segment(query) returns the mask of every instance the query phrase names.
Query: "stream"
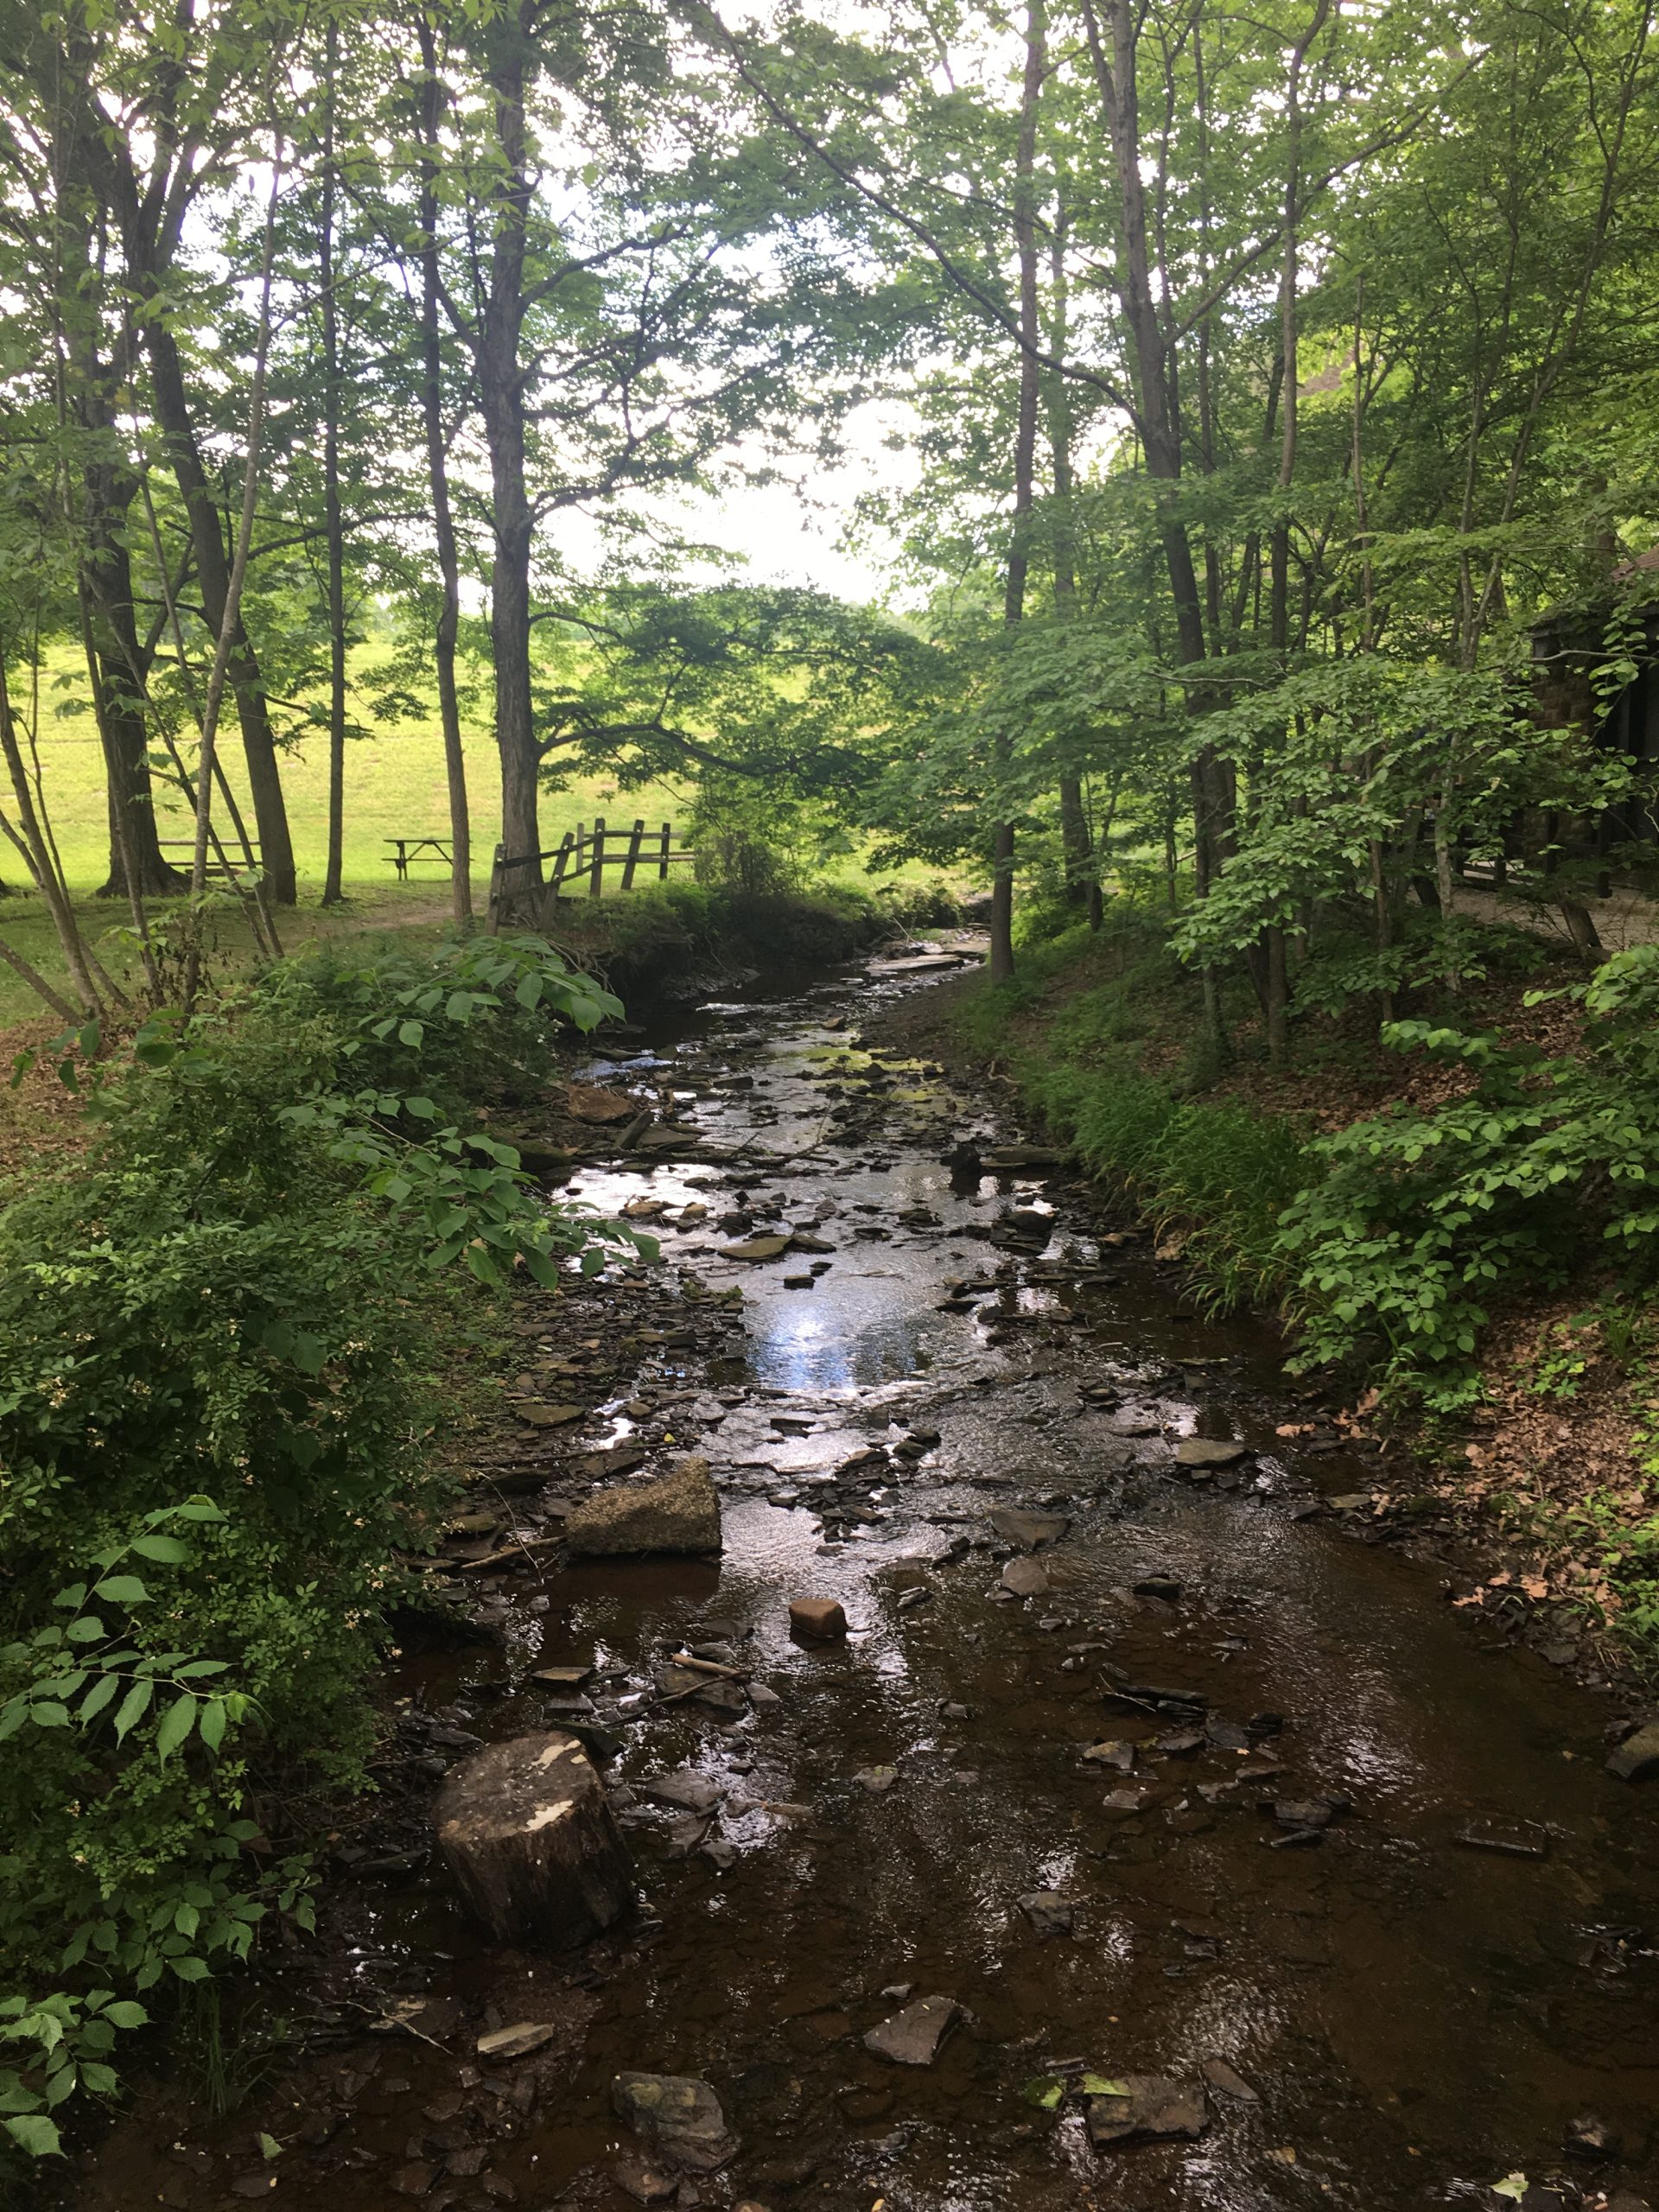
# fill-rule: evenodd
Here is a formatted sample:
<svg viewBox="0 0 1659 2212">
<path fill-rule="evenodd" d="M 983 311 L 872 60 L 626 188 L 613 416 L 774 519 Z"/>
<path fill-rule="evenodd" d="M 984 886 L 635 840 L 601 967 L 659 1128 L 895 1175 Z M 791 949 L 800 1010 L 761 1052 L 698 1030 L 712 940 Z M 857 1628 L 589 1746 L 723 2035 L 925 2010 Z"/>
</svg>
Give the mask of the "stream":
<svg viewBox="0 0 1659 2212">
<path fill-rule="evenodd" d="M 629 2069 L 706 2080 L 742 2147 L 726 2171 L 664 2182 L 671 2203 L 899 2212 L 1351 2207 L 1637 2205 L 1659 2181 L 1659 1840 L 1654 1799 L 1605 1774 L 1609 1701 L 1452 1608 L 1434 1568 L 1364 1538 L 1386 1463 L 1283 1371 L 1276 1333 L 1253 1320 L 1205 1321 L 1135 1222 L 1057 1169 L 973 1165 L 1021 1134 L 894 1046 L 873 1063 L 858 1038 L 936 978 L 905 966 L 733 994 L 594 1059 L 586 1080 L 671 1090 L 693 1156 L 584 1166 L 563 1194 L 606 1211 L 661 1200 L 664 1256 L 717 1294 L 741 1282 L 741 1328 L 715 1359 L 661 1344 L 595 1414 L 589 1438 L 619 1444 L 657 1413 L 655 1471 L 687 1449 L 708 1456 L 722 1497 L 723 1557 L 527 1567 L 497 1576 L 499 1635 L 395 1661 L 391 1690 L 437 1729 L 436 1770 L 473 1745 L 578 1719 L 621 1744 L 605 1771 L 639 1872 L 638 1912 L 581 1955 L 535 1956 L 489 1945 L 430 1855 L 333 1885 L 326 1925 L 363 2005 L 285 2055 L 221 2120 L 119 2123 L 77 2201 L 89 2212 L 157 2202 L 206 2212 L 261 2196 L 299 2212 L 575 2206 L 623 2212 L 655 2183 L 611 2107 L 612 2077 Z M 1084 2083 L 1167 2076 L 1197 2097 L 1196 2134 L 1092 2145 Z M 937 1995 L 960 2008 L 931 2064 L 895 2065 L 862 2039 L 910 2001 Z M 663 1702 L 652 1671 L 688 1645 L 727 1654 L 754 1695 Z M 831 1249 L 751 1265 L 722 1257 L 734 1210 Z M 833 1644 L 791 1637 L 791 1599 L 838 1599 L 853 1632 Z M 521 2058 L 480 2058 L 480 2034 L 524 2021 L 549 2032 Z M 593 1672 L 566 1688 L 529 1679 L 557 1666 Z"/>
</svg>

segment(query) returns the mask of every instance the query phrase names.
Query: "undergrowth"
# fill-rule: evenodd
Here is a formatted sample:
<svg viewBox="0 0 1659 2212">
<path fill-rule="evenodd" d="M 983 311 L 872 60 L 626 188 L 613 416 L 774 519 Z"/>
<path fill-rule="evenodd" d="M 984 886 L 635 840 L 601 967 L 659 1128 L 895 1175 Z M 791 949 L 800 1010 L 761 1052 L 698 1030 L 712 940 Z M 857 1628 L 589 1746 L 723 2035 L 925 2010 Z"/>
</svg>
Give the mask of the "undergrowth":
<svg viewBox="0 0 1659 2212">
<path fill-rule="evenodd" d="M 8 1193 L 0 1228 L 0 1720 L 7 1782 L 0 1819 L 0 2123 L 20 2152 L 53 2154 L 65 2105 L 117 2091 L 118 2041 L 249 1951 L 270 1914 L 308 1923 L 308 1860 L 287 1807 L 365 1783 L 371 1730 L 362 1684 L 380 1649 L 387 1609 L 408 1586 L 399 1552 L 429 1548 L 448 1492 L 431 1441 L 440 1414 L 432 1347 L 460 1332 L 461 1300 L 492 1297 L 516 1268 L 556 1288 L 566 1264 L 599 1265 L 606 1242 L 639 1245 L 632 1231 L 543 1205 L 508 1149 L 478 1134 L 470 1101 L 532 1077 L 560 1025 L 590 1026 L 617 1003 L 532 938 L 467 940 L 429 953 L 308 954 L 194 1016 L 152 1015 L 123 1060 L 92 1030 L 61 1040 L 63 1073 L 86 1090 L 93 1131 L 86 1160 Z"/>
</svg>

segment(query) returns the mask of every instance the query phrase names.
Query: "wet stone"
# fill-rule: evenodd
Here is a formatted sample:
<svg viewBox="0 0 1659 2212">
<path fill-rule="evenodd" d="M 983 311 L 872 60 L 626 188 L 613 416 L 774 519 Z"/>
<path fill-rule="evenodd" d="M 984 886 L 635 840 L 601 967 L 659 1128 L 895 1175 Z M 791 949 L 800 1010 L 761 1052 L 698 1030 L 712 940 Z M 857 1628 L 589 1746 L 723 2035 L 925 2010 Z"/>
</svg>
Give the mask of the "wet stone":
<svg viewBox="0 0 1659 2212">
<path fill-rule="evenodd" d="M 479 2037 L 476 2046 L 478 2056 L 488 2059 L 509 2059 L 527 2055 L 550 2042 L 558 2031 L 552 2024 L 521 2021 Z"/>
<path fill-rule="evenodd" d="M 677 2176 L 665 2166 L 655 2166 L 639 2158 L 625 2155 L 612 2169 L 612 2178 L 626 2195 L 641 2204 L 664 2203 L 675 2196 L 679 2184 Z"/>
<path fill-rule="evenodd" d="M 1000 1507 L 989 1514 L 990 1524 L 999 1536 L 1028 1552 L 1061 1540 L 1071 1525 L 1068 1516 Z"/>
<path fill-rule="evenodd" d="M 1211 1471 L 1233 1466 L 1249 1456 L 1249 1447 L 1237 1441 L 1186 1437 L 1178 1440 L 1175 1450 L 1176 1464 L 1189 1469 Z"/>
<path fill-rule="evenodd" d="M 932 2064 L 947 2034 L 960 2015 L 960 2006 L 949 1997 L 936 1995 L 918 1999 L 864 2035 L 862 2041 L 867 2050 L 897 2063 L 921 2067 Z"/>
<path fill-rule="evenodd" d="M 843 1639 L 849 1631 L 844 1611 L 839 1601 L 825 1599 L 805 1599 L 791 1601 L 789 1611 L 791 1636 L 802 1640 L 824 1642 Z"/>
<path fill-rule="evenodd" d="M 1090 2097 L 1084 2110 L 1090 2140 L 1096 2148 L 1109 2147 L 1141 2139 L 1166 2138 L 1197 2139 L 1205 2131 L 1208 2116 L 1202 2086 L 1154 2075 L 1128 2075 L 1119 2077 L 1125 2094 Z"/>
<path fill-rule="evenodd" d="M 1652 1720 L 1636 1731 L 1618 1746 L 1605 1762 L 1606 1770 L 1624 1781 L 1636 1783 L 1648 1780 L 1659 1772 L 1659 1720 Z"/>
<path fill-rule="evenodd" d="M 1213 2056 L 1201 2062 L 1200 2071 L 1209 2088 L 1223 2097 L 1237 2103 L 1254 2105 L 1260 2103 L 1260 2094 L 1225 2059 Z"/>
<path fill-rule="evenodd" d="M 1034 1933 L 1042 1936 L 1053 1936 L 1071 1934 L 1076 1922 L 1073 1904 L 1060 1894 L 1051 1891 L 1038 1891 L 1022 1897 L 1017 1901 L 1019 1909 L 1029 1923 Z"/>
<path fill-rule="evenodd" d="M 694 2077 L 677 2077 L 626 2071 L 613 2077 L 611 2100 L 619 2117 L 664 2160 L 689 2172 L 712 2172 L 730 2160 L 739 2145 L 728 2128 L 717 2096 L 709 2083 Z"/>
<path fill-rule="evenodd" d="M 589 1499 L 564 1521 L 564 1537 L 572 1554 L 600 1556 L 647 1554 L 698 1554 L 719 1551 L 721 1544 L 721 1511 L 707 1460 L 695 1456 L 660 1479 L 607 1490 Z"/>
<path fill-rule="evenodd" d="M 1024 1599 L 1047 1594 L 1052 1586 L 1047 1572 L 1034 1558 L 1021 1556 L 1008 1561 L 1002 1572 L 1000 1586 L 1014 1598 Z"/>
<path fill-rule="evenodd" d="M 1619 2156 L 1621 2147 L 1619 2136 L 1605 2119 L 1594 2113 L 1584 2113 L 1570 2120 L 1564 2133 L 1564 2148 L 1572 2155 L 1592 2162 L 1615 2159 Z"/>
<path fill-rule="evenodd" d="M 1133 1770 L 1135 1747 L 1128 1741 L 1108 1739 L 1088 1747 L 1080 1755 L 1084 1764 L 1108 1768 L 1121 1773 Z"/>
<path fill-rule="evenodd" d="M 675 1806 L 696 1814 L 708 1814 L 720 1802 L 724 1792 L 721 1785 L 710 1777 L 692 1770 L 684 1770 L 638 1784 L 640 1794 L 660 1803 Z"/>
</svg>

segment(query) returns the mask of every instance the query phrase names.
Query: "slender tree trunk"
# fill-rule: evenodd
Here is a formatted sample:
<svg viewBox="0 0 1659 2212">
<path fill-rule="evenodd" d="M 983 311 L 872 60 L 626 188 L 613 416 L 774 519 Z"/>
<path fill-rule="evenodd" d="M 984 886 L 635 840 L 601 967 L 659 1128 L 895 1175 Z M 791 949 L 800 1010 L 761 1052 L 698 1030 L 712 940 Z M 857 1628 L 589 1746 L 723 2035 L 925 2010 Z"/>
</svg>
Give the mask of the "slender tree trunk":
<svg viewBox="0 0 1659 2212">
<path fill-rule="evenodd" d="M 490 70 L 499 167 L 493 204 L 488 291 L 474 348 L 480 409 L 490 459 L 494 546 L 492 567 L 491 643 L 495 686 L 494 727 L 501 772 L 503 842 L 511 855 L 536 855 L 539 851 L 537 782 L 540 756 L 534 728 L 531 683 L 530 572 L 534 521 L 527 493 L 523 370 L 519 357 L 531 183 L 525 109 L 526 48 L 532 28 L 530 0 L 519 0 L 518 39 L 503 42 L 499 63 Z M 531 880 L 540 881 L 539 861 L 526 872 Z"/>
<path fill-rule="evenodd" d="M 229 593 L 231 565 L 227 558 L 219 512 L 196 442 L 176 340 L 162 318 L 152 309 L 142 322 L 157 415 L 169 461 L 187 511 L 204 611 L 214 639 L 228 635 L 226 672 L 240 724 L 262 861 L 270 895 L 277 904 L 293 905 L 297 896 L 295 862 L 272 728 L 256 655 Z M 229 632 L 226 629 L 227 609 L 232 613 Z"/>
<path fill-rule="evenodd" d="M 74 913 L 39 814 L 16 734 L 3 663 L 0 659 L 0 751 L 3 751 L 32 868 L 54 928 L 73 986 L 83 1012 L 92 1015 L 104 1010 L 92 976 Z"/>
<path fill-rule="evenodd" d="M 1047 380 L 1047 413 L 1055 518 L 1051 541 L 1056 614 L 1068 620 L 1076 609 L 1076 576 L 1071 504 L 1076 492 L 1071 448 L 1072 429 L 1069 392 L 1063 374 L 1052 371 Z M 1081 776 L 1074 771 L 1062 775 L 1058 785 L 1065 902 L 1089 909 L 1092 925 L 1098 926 L 1099 894 Z M 1064 361 L 1068 340 L 1068 304 L 1065 247 L 1065 232 L 1063 209 L 1052 227 L 1050 258 L 1052 328 L 1049 350 L 1054 360 Z"/>
<path fill-rule="evenodd" d="M 458 554 L 450 501 L 443 423 L 436 154 L 442 102 L 435 35 L 423 12 L 416 18 L 424 75 L 420 200 L 422 294 L 421 341 L 423 415 L 441 590 L 435 653 L 450 817 L 453 909 L 455 920 L 465 926 L 472 918 L 470 819 L 459 710 L 456 660 L 460 599 Z"/>
<path fill-rule="evenodd" d="M 276 212 L 283 173 L 280 143 L 273 173 L 264 224 L 259 327 L 249 401 L 241 509 L 232 559 L 226 576 L 224 607 L 203 706 L 191 885 L 193 899 L 200 900 L 205 884 L 217 734 L 224 692 L 235 658 L 234 641 L 240 629 L 239 606 L 248 564 L 257 505 L 260 449 L 264 426 L 265 388 L 272 325 L 271 315 Z M 187 957 L 184 994 L 186 1013 L 193 1010 L 200 974 L 200 937 L 199 932 L 192 939 Z"/>
<path fill-rule="evenodd" d="M 1014 230 L 1020 275 L 1020 322 L 1026 343 L 1020 356 L 1018 405 L 1014 458 L 1014 502 L 1005 588 L 1004 622 L 1010 629 L 1022 622 L 1029 571 L 1031 518 L 1034 503 L 1035 452 L 1040 397 L 1040 367 L 1036 357 L 1040 335 L 1038 288 L 1038 248 L 1033 195 L 1038 110 L 1046 64 L 1046 0 L 1028 0 L 1025 66 L 1014 192 Z M 1014 971 L 1012 926 L 1015 835 L 1014 823 L 1004 818 L 995 831 L 990 975 L 994 985 L 1011 980 Z M 999 771 L 1007 772 L 1013 747 L 1007 730 L 998 730 L 995 753 Z"/>
<path fill-rule="evenodd" d="M 1175 613 L 1178 660 L 1186 670 L 1200 671 L 1207 658 L 1203 606 L 1191 540 L 1172 497 L 1181 475 L 1181 423 L 1171 346 L 1165 336 L 1154 289 L 1139 121 L 1138 72 L 1142 12 L 1135 0 L 1082 0 L 1087 42 L 1116 172 L 1121 227 L 1117 293 L 1128 333 L 1131 378 L 1147 473 L 1160 497 L 1160 535 Z M 1204 898 L 1230 842 L 1230 778 L 1210 744 L 1202 747 L 1191 769 L 1196 889 Z M 1205 1023 L 1215 1058 L 1224 1060 L 1230 1052 L 1213 960 L 1201 963 Z M 1205 684 L 1198 676 L 1188 680 L 1185 702 L 1188 713 L 1201 716 L 1211 704 Z M 1102 28 L 1103 11 L 1110 34 L 1109 47 Z"/>
<path fill-rule="evenodd" d="M 330 661 L 327 853 L 321 904 L 331 906 L 342 899 L 344 781 L 346 715 L 346 648 L 344 564 L 345 537 L 340 498 L 339 417 L 340 378 L 339 315 L 334 287 L 335 145 L 339 31 L 337 21 L 330 16 L 325 34 L 325 111 L 318 272 L 321 296 L 324 385 L 323 481 Z"/>
</svg>

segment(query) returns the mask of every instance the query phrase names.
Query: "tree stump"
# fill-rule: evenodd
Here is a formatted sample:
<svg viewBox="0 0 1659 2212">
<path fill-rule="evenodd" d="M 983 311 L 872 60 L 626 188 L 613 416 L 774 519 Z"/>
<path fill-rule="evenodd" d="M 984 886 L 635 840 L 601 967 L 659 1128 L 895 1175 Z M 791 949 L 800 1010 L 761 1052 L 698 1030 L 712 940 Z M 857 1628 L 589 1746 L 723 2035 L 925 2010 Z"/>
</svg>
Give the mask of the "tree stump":
<svg viewBox="0 0 1659 2212">
<path fill-rule="evenodd" d="M 437 1804 L 436 1821 L 439 1847 L 461 1889 L 484 1924 L 502 1941 L 567 1948 L 586 1942 L 620 1916 L 632 1890 L 630 1859 L 600 1777 L 575 1738 L 553 1731 L 491 1746 L 454 1768 L 447 1778 Z"/>
</svg>

